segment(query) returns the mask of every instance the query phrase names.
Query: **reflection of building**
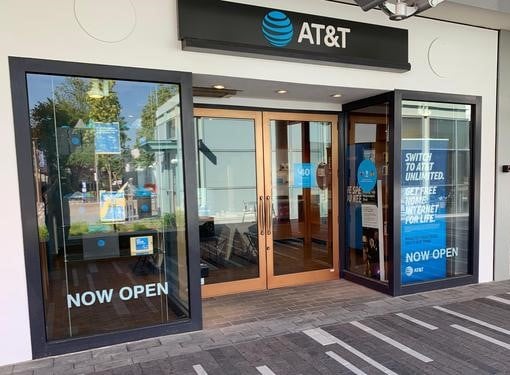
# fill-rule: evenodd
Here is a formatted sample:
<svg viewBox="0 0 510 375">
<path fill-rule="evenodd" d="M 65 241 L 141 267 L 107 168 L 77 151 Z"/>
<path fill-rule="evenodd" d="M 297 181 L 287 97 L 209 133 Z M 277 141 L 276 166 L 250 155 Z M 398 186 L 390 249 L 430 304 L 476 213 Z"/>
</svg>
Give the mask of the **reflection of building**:
<svg viewBox="0 0 510 375">
<path fill-rule="evenodd" d="M 154 154 L 154 163 L 151 167 L 144 169 L 138 171 L 138 185 L 147 187 L 153 184 L 158 197 L 158 207 L 162 215 L 175 212 L 177 208 L 184 207 L 183 196 L 184 198 L 184 188 L 176 181 L 182 181 L 182 173 L 179 167 L 180 157 L 182 154 L 182 147 L 178 140 L 180 137 L 180 104 L 178 95 L 175 95 L 167 101 L 156 110 L 156 122 L 153 139 L 142 143 L 141 146 L 146 152 Z"/>
<path fill-rule="evenodd" d="M 182 144 L 176 140 L 181 139 L 180 128 L 181 124 L 179 95 L 175 95 L 156 110 L 156 120 L 155 139 L 158 144 L 155 156 L 155 177 L 156 185 L 160 194 L 161 214 L 170 213 L 175 213 L 180 206 L 181 210 L 184 206 L 183 198 L 184 196 L 183 186 L 177 182 L 182 180 L 182 168 L 178 167 L 182 153 Z"/>
<path fill-rule="evenodd" d="M 423 107 L 424 103 L 405 103 L 402 114 L 406 124 L 406 131 L 405 138 L 420 138 L 443 139 L 448 140 L 447 161 L 447 169 L 453 172 L 445 182 L 447 190 L 446 200 L 447 204 L 447 215 L 469 217 L 469 203 L 471 167 L 470 147 L 471 137 L 471 125 L 470 121 L 471 115 L 470 107 L 466 105 L 434 103 L 433 107 Z"/>
<path fill-rule="evenodd" d="M 254 149 L 254 135 L 253 126 L 250 122 L 236 119 L 229 119 L 225 124 L 214 118 L 196 118 L 196 126 L 197 140 L 199 145 L 198 162 L 199 212 L 201 216 L 215 216 L 217 220 L 221 217 L 221 221 L 241 221 L 243 217 L 243 211 L 254 211 L 254 206 L 256 199 L 256 187 Z M 254 218 L 251 214 L 249 222 Z"/>
</svg>

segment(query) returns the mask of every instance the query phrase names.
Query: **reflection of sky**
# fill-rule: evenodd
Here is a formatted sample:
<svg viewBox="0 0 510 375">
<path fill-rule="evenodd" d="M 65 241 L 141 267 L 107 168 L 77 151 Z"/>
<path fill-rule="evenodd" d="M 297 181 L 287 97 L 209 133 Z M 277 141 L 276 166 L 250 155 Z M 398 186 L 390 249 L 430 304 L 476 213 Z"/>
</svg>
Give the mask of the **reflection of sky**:
<svg viewBox="0 0 510 375">
<path fill-rule="evenodd" d="M 135 143 L 137 130 L 141 124 L 141 116 L 143 108 L 144 107 L 151 92 L 157 89 L 157 85 L 152 83 L 140 82 L 117 81 L 115 88 L 121 104 L 121 116 L 124 117 L 128 127 L 127 135 L 129 140 L 126 146 L 130 148 Z"/>
<path fill-rule="evenodd" d="M 144 107 L 151 92 L 157 89 L 158 84 L 143 82 L 117 81 L 114 88 L 118 95 L 121 106 L 121 115 L 126 122 L 129 129 L 127 134 L 130 139 L 129 145 L 135 142 L 137 128 L 139 128 L 141 123 L 141 114 Z M 37 103 L 46 101 L 48 98 L 52 99 L 52 84 L 54 89 L 63 83 L 66 77 L 35 74 L 27 74 L 29 105 L 32 109 Z M 89 81 L 89 79 L 85 78 L 83 79 Z"/>
<path fill-rule="evenodd" d="M 29 107 L 33 108 L 37 103 L 46 101 L 48 98 L 52 100 L 52 82 L 55 87 L 64 82 L 64 77 L 56 76 L 43 75 L 33 74 L 27 74 L 27 80 L 29 103 Z"/>
<path fill-rule="evenodd" d="M 131 119 L 134 121 L 128 121 L 128 125 L 127 125 L 129 128 L 127 132 L 126 132 L 128 139 L 129 140 L 125 143 L 128 148 L 132 148 L 135 143 L 136 139 L 137 131 L 140 128 L 141 124 L 141 118 L 140 118 Z"/>
<path fill-rule="evenodd" d="M 121 114 L 129 124 L 131 122 L 140 117 L 143 108 L 147 102 L 147 99 L 151 92 L 157 89 L 157 85 L 152 83 L 140 82 L 118 81 L 115 86 L 115 91 L 117 92 L 121 106 Z"/>
</svg>

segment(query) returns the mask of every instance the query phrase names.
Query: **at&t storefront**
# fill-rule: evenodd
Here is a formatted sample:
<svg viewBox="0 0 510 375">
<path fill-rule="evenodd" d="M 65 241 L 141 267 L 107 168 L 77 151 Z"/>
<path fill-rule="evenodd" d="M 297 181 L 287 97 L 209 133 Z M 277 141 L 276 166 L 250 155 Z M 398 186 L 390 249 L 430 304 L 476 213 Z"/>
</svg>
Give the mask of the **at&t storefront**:
<svg viewBox="0 0 510 375">
<path fill-rule="evenodd" d="M 394 295 L 492 280 L 493 180 L 496 94 L 497 32 L 416 17 L 396 26 L 378 12 L 362 13 L 357 7 L 325 1 L 235 2 L 215 0 L 155 1 L 150 5 L 128 0 L 109 3 L 62 0 L 48 4 L 33 3 L 29 9 L 9 0 L 0 19 L 12 35 L 0 48 L 1 123 L 6 124 L 0 146 L 6 182 L 1 231 L 12 262 L 1 265 L 4 350 L 0 364 L 202 328 L 201 300 L 208 297 L 337 279 L 342 277 Z"/>
</svg>

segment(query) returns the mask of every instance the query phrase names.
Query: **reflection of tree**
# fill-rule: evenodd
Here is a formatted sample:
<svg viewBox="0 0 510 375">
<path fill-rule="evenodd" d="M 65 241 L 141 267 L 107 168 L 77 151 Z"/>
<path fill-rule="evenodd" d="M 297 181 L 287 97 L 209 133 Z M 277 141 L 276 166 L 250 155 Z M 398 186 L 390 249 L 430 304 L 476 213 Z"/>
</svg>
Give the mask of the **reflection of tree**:
<svg viewBox="0 0 510 375">
<path fill-rule="evenodd" d="M 109 183 L 108 190 L 112 190 L 112 180 L 122 179 L 124 163 L 123 162 L 128 155 L 125 151 L 125 143 L 127 139 L 125 132 L 127 129 L 124 119 L 120 116 L 121 108 L 117 93 L 113 90 L 115 85 L 115 81 L 103 81 L 102 85 L 108 85 L 108 90 L 102 90 L 109 92 L 109 95 L 98 98 L 87 97 L 90 110 L 89 114 L 91 119 L 96 122 L 119 122 L 121 147 L 123 155 L 98 155 L 97 158 L 98 167 L 100 171 L 104 170 L 107 174 Z"/>
<path fill-rule="evenodd" d="M 52 242 L 51 247 L 64 242 L 64 234 L 62 230 L 67 222 L 69 211 L 66 206 L 60 204 L 62 196 L 73 190 L 71 177 L 68 173 L 59 173 L 59 163 L 63 172 L 62 166 L 66 164 L 68 157 L 67 153 L 59 153 L 57 147 L 59 141 L 57 134 L 67 134 L 70 129 L 66 126 L 72 121 L 72 114 L 66 110 L 52 99 L 38 102 L 31 110 L 32 143 L 35 149 L 34 156 L 37 155 L 35 162 L 37 163 L 35 172 L 38 198 L 39 232 L 41 234 L 40 241 L 48 240 L 44 233 L 51 234 Z M 56 233 L 57 238 L 53 238 Z"/>
<path fill-rule="evenodd" d="M 61 172 L 72 171 L 70 176 L 66 173 L 61 173 L 61 179 L 65 180 L 69 177 L 71 185 L 68 190 L 78 190 L 82 181 L 92 181 L 94 176 L 96 162 L 99 171 L 107 173 L 110 191 L 112 184 L 112 179 L 122 179 L 123 169 L 123 159 L 130 156 L 124 149 L 127 138 L 125 133 L 127 129 L 124 119 L 120 116 L 121 108 L 118 96 L 114 89 L 115 81 L 102 81 L 102 85 L 108 85 L 104 91 L 107 95 L 97 98 L 92 98 L 88 95 L 92 84 L 87 79 L 68 77 L 59 85 L 55 88 L 54 99 L 47 99 L 36 104 L 31 111 L 32 134 L 38 148 L 42 152 L 47 163 L 48 173 L 51 179 L 57 177 L 57 155 L 56 144 L 66 145 L 67 153 L 60 149 L 59 158 Z M 94 128 L 84 126 L 91 122 L 119 122 L 122 154 L 118 155 L 99 155 L 96 160 L 95 149 Z M 73 137 L 80 141 L 76 144 L 70 144 Z M 81 123 L 81 127 L 77 127 L 77 123 Z"/>
<path fill-rule="evenodd" d="M 154 163 L 154 152 L 148 152 L 140 147 L 144 142 L 154 140 L 155 136 L 156 118 L 157 109 L 177 93 L 177 87 L 166 85 L 160 85 L 157 89 L 150 94 L 144 107 L 143 107 L 141 119 L 141 126 L 138 130 L 135 145 L 140 151 L 140 155 L 136 160 L 136 162 L 139 167 L 146 168 L 150 166 Z"/>
<path fill-rule="evenodd" d="M 85 143 L 80 147 L 78 147 L 70 156 L 67 164 L 72 167 L 74 172 L 77 176 L 79 181 L 93 179 L 93 168 L 95 160 L 94 159 L 94 154 L 95 152 L 93 143 Z M 88 131 L 83 136 L 89 135 L 93 131 Z"/>
<path fill-rule="evenodd" d="M 65 120 L 61 115 L 57 114 L 56 119 L 57 124 L 60 126 L 66 124 L 72 128 L 73 135 L 80 137 L 81 147 L 74 147 L 72 153 L 67 156 L 67 160 L 61 160 L 61 167 L 71 167 L 73 172 L 71 178 L 75 191 L 83 180 L 91 180 L 93 177 L 93 158 L 84 152 L 87 150 L 83 147 L 85 134 L 78 133 L 74 128 L 79 121 L 85 122 L 89 120 L 89 105 L 87 101 L 88 96 L 89 84 L 86 80 L 74 77 L 67 77 L 62 84 L 56 87 L 55 92 L 55 105 L 60 114 L 64 114 Z"/>
<path fill-rule="evenodd" d="M 44 101 L 36 104 L 31 111 L 31 116 L 32 138 L 36 144 L 37 149 L 42 153 L 46 167 L 45 169 L 49 176 L 56 176 L 58 171 L 58 161 L 57 149 L 55 139 L 55 131 L 70 122 L 72 114 L 63 109 L 60 105 L 56 104 L 53 100 L 48 98 Z M 58 123 L 54 120 L 58 118 Z M 61 156 L 60 162 L 63 161 Z"/>
<path fill-rule="evenodd" d="M 71 77 L 67 77 L 64 82 L 64 83 L 56 87 L 55 94 L 55 100 L 61 111 L 67 113 L 75 124 L 79 119 L 88 120 L 89 116 L 89 104 L 87 100 L 88 96 L 89 84 L 86 80 L 79 78 Z"/>
</svg>

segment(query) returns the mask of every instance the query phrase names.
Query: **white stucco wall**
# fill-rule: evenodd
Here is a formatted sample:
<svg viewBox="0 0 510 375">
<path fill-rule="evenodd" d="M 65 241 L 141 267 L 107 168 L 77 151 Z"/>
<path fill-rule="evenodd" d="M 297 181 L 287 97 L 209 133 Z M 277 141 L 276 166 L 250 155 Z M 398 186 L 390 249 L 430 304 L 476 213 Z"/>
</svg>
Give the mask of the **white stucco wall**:
<svg viewBox="0 0 510 375">
<path fill-rule="evenodd" d="M 16 56 L 186 71 L 198 73 L 303 83 L 391 90 L 396 88 L 483 96 L 482 183 L 481 201 L 480 281 L 490 281 L 493 277 L 494 165 L 497 63 L 497 32 L 421 18 L 412 19 L 402 23 L 391 23 L 379 12 L 364 13 L 356 7 L 317 0 L 245 0 L 241 2 L 333 17 L 408 28 L 410 32 L 410 61 L 413 67 L 409 73 L 394 73 L 293 63 L 182 51 L 177 36 L 176 0 L 132 0 L 136 13 L 136 27 L 128 38 L 118 43 L 106 43 L 93 39 L 80 28 L 74 16 L 74 1 L 68 0 L 1 0 L 0 5 L 0 143 L 2 213 L 0 217 L 0 231 L 2 259 L 0 265 L 0 365 L 30 359 L 31 355 L 23 244 L 22 238 L 12 109 L 7 56 Z M 95 31 L 107 37 L 129 30 L 132 14 L 129 0 L 75 0 L 81 8 L 86 2 L 90 8 L 88 23 L 97 23 Z M 435 69 L 443 78 L 435 74 L 429 66 L 429 52 Z"/>
</svg>

